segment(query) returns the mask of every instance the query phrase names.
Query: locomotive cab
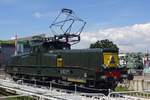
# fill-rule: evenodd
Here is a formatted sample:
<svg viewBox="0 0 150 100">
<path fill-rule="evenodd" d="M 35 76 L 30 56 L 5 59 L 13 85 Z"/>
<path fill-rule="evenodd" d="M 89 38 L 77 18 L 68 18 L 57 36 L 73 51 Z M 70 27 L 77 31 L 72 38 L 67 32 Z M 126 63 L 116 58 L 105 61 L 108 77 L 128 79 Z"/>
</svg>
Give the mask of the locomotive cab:
<svg viewBox="0 0 150 100">
<path fill-rule="evenodd" d="M 108 49 L 104 49 L 103 51 L 103 55 L 102 60 L 103 58 L 102 67 L 103 65 L 102 69 L 103 70 L 98 73 L 97 74 L 98 79 L 100 75 L 100 80 L 104 80 L 102 82 L 106 81 L 105 82 L 107 83 L 114 84 L 114 86 L 115 88 L 118 82 L 123 82 L 123 80 L 128 78 L 131 76 L 128 76 L 128 73 L 126 67 L 120 67 L 119 62 L 118 50 Z"/>
</svg>

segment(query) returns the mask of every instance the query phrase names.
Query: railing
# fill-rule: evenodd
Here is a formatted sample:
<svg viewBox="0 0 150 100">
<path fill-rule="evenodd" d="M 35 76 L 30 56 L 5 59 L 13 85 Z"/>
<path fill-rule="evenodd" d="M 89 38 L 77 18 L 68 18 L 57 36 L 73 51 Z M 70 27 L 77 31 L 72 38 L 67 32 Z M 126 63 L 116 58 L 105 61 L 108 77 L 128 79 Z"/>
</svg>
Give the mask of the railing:
<svg viewBox="0 0 150 100">
<path fill-rule="evenodd" d="M 20 94 L 20 95 L 4 97 L 1 97 L 0 100 L 5 100 L 5 98 L 17 98 L 17 100 L 22 100 L 21 98 L 25 98 L 24 100 L 26 100 L 26 98 L 30 98 L 34 98 L 34 100 L 140 100 L 149 100 L 150 98 L 150 93 L 148 92 L 131 91 L 119 92 L 114 92 L 110 90 L 108 96 L 105 95 L 101 93 L 80 93 L 76 91 L 77 92 L 70 91 L 63 89 L 58 89 L 51 87 L 48 88 L 44 87 L 38 87 L 40 86 L 35 87 L 35 85 L 31 86 L 28 86 L 31 84 L 23 84 L 25 83 L 19 84 L 15 83 L 11 81 L 3 80 L 0 79 L 0 87 L 1 87 L 15 91 L 16 91 L 16 93 Z M 33 99 L 28 99 L 31 100 Z"/>
<path fill-rule="evenodd" d="M 125 100 L 127 99 L 128 100 L 128 99 L 131 100 L 138 100 L 136 99 L 143 100 L 150 100 L 150 93 L 148 92 L 134 91 L 125 91 L 123 92 L 110 92 L 108 96 L 109 97 L 113 98 L 117 98 L 122 97 L 120 98 L 125 98 Z"/>
</svg>

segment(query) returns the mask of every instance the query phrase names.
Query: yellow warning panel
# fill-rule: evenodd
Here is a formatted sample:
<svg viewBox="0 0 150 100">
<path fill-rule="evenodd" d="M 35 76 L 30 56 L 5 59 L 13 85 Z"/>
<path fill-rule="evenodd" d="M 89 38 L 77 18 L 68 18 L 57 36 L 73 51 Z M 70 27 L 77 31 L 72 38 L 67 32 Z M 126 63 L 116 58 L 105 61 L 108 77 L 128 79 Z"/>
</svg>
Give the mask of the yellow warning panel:
<svg viewBox="0 0 150 100">
<path fill-rule="evenodd" d="M 119 60 L 118 53 L 103 53 L 104 61 L 104 65 L 107 67 L 117 67 L 119 64 Z"/>
<path fill-rule="evenodd" d="M 63 67 L 63 59 L 61 58 L 57 58 L 57 67 Z"/>
</svg>

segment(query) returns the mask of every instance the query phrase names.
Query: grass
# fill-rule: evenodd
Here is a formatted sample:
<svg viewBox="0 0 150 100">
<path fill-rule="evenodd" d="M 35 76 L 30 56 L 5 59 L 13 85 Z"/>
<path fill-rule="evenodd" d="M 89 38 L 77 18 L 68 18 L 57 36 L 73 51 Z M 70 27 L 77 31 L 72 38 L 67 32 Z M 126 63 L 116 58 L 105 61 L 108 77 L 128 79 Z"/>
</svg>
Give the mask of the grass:
<svg viewBox="0 0 150 100">
<path fill-rule="evenodd" d="M 117 86 L 115 89 L 116 92 L 129 91 L 127 88 L 120 85 L 121 86 Z"/>
</svg>

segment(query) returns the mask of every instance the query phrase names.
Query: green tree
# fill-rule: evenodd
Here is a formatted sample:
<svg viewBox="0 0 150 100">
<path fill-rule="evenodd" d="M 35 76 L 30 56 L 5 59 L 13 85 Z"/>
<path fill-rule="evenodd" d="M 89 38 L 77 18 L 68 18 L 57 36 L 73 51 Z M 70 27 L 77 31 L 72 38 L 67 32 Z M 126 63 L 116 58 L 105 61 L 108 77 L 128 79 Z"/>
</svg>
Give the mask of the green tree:
<svg viewBox="0 0 150 100">
<path fill-rule="evenodd" d="M 103 40 L 99 41 L 99 40 L 96 42 L 91 44 L 90 47 L 91 48 L 111 48 L 118 49 L 117 45 L 113 43 L 114 42 L 107 40 L 109 39 L 107 39 Z"/>
<path fill-rule="evenodd" d="M 143 58 L 142 60 L 143 56 L 142 53 L 131 53 L 129 54 L 128 55 L 127 60 L 127 64 L 128 68 L 139 69 L 143 69 Z"/>
</svg>

